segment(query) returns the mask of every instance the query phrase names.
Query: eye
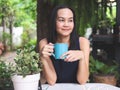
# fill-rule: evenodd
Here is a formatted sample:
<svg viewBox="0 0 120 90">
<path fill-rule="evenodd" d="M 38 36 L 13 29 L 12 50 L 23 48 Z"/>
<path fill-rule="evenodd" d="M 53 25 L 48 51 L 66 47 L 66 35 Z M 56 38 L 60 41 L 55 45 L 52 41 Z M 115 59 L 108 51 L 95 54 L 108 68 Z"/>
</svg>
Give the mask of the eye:
<svg viewBox="0 0 120 90">
<path fill-rule="evenodd" d="M 70 19 L 69 22 L 73 22 L 73 19 Z"/>
<path fill-rule="evenodd" d="M 64 22 L 64 19 L 58 19 L 59 22 Z"/>
</svg>

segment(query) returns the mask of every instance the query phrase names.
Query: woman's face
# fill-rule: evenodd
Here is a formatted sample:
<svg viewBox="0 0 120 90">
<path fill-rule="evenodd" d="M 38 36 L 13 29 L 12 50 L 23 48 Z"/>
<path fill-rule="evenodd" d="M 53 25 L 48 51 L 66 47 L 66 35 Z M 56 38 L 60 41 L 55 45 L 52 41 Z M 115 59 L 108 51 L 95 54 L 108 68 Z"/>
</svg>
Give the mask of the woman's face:
<svg viewBox="0 0 120 90">
<path fill-rule="evenodd" d="M 73 15 L 72 11 L 70 9 L 66 8 L 62 9 L 59 9 L 57 13 L 56 23 L 56 27 L 57 33 L 59 36 L 69 36 L 70 35 L 72 31 L 74 26 Z"/>
</svg>

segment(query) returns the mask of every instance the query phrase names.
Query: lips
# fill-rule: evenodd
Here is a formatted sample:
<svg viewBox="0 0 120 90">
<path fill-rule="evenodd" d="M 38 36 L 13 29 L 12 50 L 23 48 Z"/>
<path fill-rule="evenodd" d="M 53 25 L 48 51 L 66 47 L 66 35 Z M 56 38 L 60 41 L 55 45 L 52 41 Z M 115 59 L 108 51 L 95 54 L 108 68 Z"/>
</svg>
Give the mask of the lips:
<svg viewBox="0 0 120 90">
<path fill-rule="evenodd" d="M 61 30 L 67 31 L 71 30 L 69 29 L 63 29 Z"/>
</svg>

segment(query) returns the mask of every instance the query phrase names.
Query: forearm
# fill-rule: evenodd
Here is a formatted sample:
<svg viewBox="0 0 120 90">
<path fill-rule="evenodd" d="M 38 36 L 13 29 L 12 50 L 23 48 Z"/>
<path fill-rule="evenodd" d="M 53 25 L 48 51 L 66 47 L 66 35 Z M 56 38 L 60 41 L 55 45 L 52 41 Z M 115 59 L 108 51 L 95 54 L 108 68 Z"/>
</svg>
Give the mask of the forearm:
<svg viewBox="0 0 120 90">
<path fill-rule="evenodd" d="M 48 52 L 53 52 L 53 44 L 52 43 L 48 43 L 46 39 L 42 39 L 39 43 L 39 47 L 40 57 L 41 62 L 42 60 L 43 66 L 43 74 L 48 83 L 51 85 L 55 84 L 56 80 L 57 76 L 56 78 L 56 73 L 54 68 L 53 65 L 53 64 L 50 58 L 51 53 Z"/>
<path fill-rule="evenodd" d="M 80 84 L 82 84 L 86 83 L 89 77 L 89 68 L 85 60 L 80 60 L 79 63 L 77 77 L 77 79 Z"/>
<path fill-rule="evenodd" d="M 43 72 L 45 76 L 45 78 L 50 85 L 54 85 L 56 83 L 56 79 L 57 79 L 55 71 L 51 61 L 49 58 L 45 59 L 47 58 L 41 58 L 43 65 Z"/>
<path fill-rule="evenodd" d="M 78 68 L 77 79 L 80 84 L 83 84 L 87 82 L 89 78 L 89 62 L 90 48 L 90 42 L 88 41 L 89 40 L 83 37 L 81 37 L 80 40 L 81 44 L 80 42 L 80 52 L 81 50 L 80 57 L 81 55 Z"/>
</svg>

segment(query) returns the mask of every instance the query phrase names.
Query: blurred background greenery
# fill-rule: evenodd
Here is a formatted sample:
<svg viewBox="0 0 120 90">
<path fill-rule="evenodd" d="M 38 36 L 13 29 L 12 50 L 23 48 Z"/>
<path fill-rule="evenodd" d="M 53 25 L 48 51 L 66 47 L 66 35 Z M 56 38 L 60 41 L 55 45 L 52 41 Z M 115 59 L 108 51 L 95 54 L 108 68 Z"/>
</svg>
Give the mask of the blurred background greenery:
<svg viewBox="0 0 120 90">
<path fill-rule="evenodd" d="M 79 35 L 84 36 L 86 32 L 86 29 L 90 27 L 91 28 L 99 23 L 99 21 L 106 20 L 110 20 L 113 26 L 115 24 L 116 12 L 116 1 L 114 0 L 0 0 L 0 27 L 1 25 L 0 31 L 1 29 L 0 36 L 0 41 L 3 42 L 6 47 L 6 50 L 14 50 L 20 47 L 22 47 L 26 44 L 31 44 L 36 45 L 37 41 L 38 43 L 40 39 L 46 36 L 45 31 L 46 33 L 48 29 L 47 27 L 51 11 L 56 5 L 61 4 L 66 4 L 70 6 L 75 10 L 76 16 L 77 32 L 78 30 Z M 14 27 L 21 27 L 23 28 L 23 32 L 20 35 L 21 43 L 16 45 L 13 44 L 15 38 L 13 37 L 14 35 L 14 30 L 13 32 Z M 19 30 L 16 32 L 19 33 Z M 16 41 L 15 43 L 17 43 Z"/>
</svg>

